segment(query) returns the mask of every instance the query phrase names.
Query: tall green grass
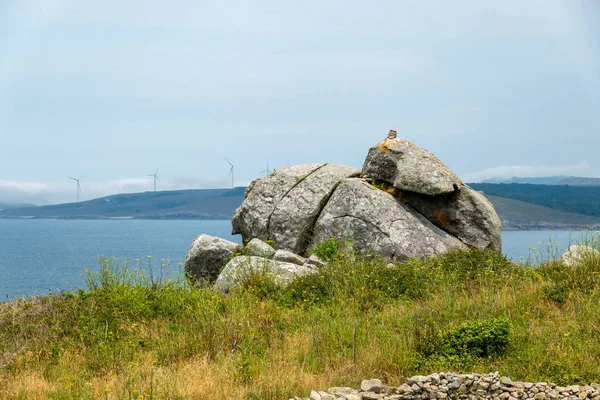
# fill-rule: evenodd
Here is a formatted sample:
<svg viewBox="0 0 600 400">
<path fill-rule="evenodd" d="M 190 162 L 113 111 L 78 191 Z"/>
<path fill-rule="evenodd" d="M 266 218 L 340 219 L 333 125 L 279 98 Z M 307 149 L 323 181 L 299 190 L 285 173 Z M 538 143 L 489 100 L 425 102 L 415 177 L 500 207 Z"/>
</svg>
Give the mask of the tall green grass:
<svg viewBox="0 0 600 400">
<path fill-rule="evenodd" d="M 600 265 L 596 260 L 570 268 L 555 260 L 537 268 L 516 264 L 491 251 L 454 252 L 440 257 L 389 264 L 376 256 L 354 251 L 350 245 L 330 243 L 329 263 L 317 274 L 298 278 L 285 288 L 277 285 L 265 274 L 249 274 L 238 288 L 225 296 L 209 287 L 195 288 L 183 279 L 166 279 L 167 273 L 122 264 L 103 258 L 98 272 L 88 272 L 88 290 L 0 303 L 0 388 L 0 398 L 161 398 L 218 398 L 277 399 L 306 394 L 313 388 L 340 385 L 356 385 L 362 378 L 377 377 L 398 385 L 405 377 L 437 371 L 478 372 L 497 371 L 514 379 L 565 384 L 600 381 Z"/>
</svg>

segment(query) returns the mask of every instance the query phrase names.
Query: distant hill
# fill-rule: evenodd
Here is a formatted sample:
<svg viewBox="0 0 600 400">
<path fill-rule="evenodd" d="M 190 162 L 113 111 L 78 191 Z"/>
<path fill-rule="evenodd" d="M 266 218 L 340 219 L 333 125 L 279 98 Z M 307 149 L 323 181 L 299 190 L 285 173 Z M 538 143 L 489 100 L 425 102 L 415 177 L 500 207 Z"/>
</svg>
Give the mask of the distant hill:
<svg viewBox="0 0 600 400">
<path fill-rule="evenodd" d="M 476 190 L 481 191 L 487 196 L 492 195 L 539 205 L 569 213 L 580 214 L 597 217 L 600 217 L 600 186 L 580 186 L 556 185 L 516 184 L 517 183 L 507 184 L 473 183 L 468 185 Z"/>
<path fill-rule="evenodd" d="M 30 207 L 34 207 L 36 206 L 32 204 L 28 204 L 8 203 L 4 203 L 0 202 L 0 211 L 5 210 L 19 208 Z"/>
<path fill-rule="evenodd" d="M 45 206 L 7 209 L 0 211 L 0 218 L 49 218 L 72 219 L 99 219 L 122 218 L 157 219 L 229 219 L 234 211 L 243 201 L 245 188 L 240 187 L 233 189 L 204 189 L 150 192 L 114 195 L 77 203 L 69 203 Z"/>
<path fill-rule="evenodd" d="M 123 218 L 146 219 L 230 219 L 234 211 L 243 201 L 245 188 L 241 187 L 233 189 L 207 189 L 120 194 L 77 203 L 70 203 L 47 206 L 5 209 L 0 212 L 0 218 L 43 218 L 66 219 L 119 219 Z M 600 227 L 600 187 L 583 187 L 519 184 L 471 184 L 477 190 L 482 190 L 494 205 L 505 229 L 576 229 L 592 227 Z M 576 209 L 580 206 L 598 210 L 599 215 L 594 215 L 564 211 L 558 208 Z M 537 201 L 541 203 L 551 203 L 553 207 L 533 203 Z"/>
<path fill-rule="evenodd" d="M 572 229 L 600 229 L 600 217 L 596 217 L 578 214 L 564 212 L 547 207 L 521 201 L 486 194 L 486 196 L 492 203 L 503 224 L 503 229 L 510 230 L 533 230 L 542 229 L 549 230 Z"/>
<path fill-rule="evenodd" d="M 501 178 L 495 178 L 482 181 L 481 183 L 502 184 L 508 184 L 512 183 L 525 184 L 548 185 L 558 185 L 581 186 L 600 186 L 600 178 L 577 177 L 573 176 L 550 176 L 548 177 L 523 177 Z"/>
</svg>

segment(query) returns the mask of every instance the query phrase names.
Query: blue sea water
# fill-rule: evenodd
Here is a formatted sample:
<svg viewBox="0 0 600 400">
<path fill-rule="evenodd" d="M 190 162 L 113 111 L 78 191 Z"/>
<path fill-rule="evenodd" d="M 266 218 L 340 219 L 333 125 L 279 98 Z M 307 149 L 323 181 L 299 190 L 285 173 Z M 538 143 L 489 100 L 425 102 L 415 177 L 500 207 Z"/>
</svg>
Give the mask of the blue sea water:
<svg viewBox="0 0 600 400">
<path fill-rule="evenodd" d="M 161 263 L 170 264 L 172 272 L 182 271 L 179 264 L 184 262 L 192 240 L 202 232 L 241 243 L 241 237 L 231 235 L 231 221 L 141 220 L 0 220 L 0 301 L 9 299 L 37 294 L 47 294 L 52 291 L 71 290 L 85 287 L 85 269 L 97 270 L 99 266 L 98 256 L 115 257 L 121 262 L 135 263 L 138 258 L 144 267 L 151 261 L 154 271 L 158 271 Z M 503 236 L 503 253 L 516 261 L 527 260 L 533 247 L 545 253 L 548 247 L 560 254 L 580 236 L 580 232 L 551 231 L 504 231 Z M 552 246 L 547 246 L 550 236 Z"/>
</svg>

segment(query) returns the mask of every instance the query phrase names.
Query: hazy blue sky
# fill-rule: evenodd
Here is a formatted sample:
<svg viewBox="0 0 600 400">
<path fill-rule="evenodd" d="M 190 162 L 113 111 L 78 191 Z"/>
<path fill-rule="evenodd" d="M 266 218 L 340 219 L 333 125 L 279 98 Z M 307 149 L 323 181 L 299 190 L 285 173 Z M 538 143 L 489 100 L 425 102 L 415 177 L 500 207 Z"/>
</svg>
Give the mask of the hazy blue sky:
<svg viewBox="0 0 600 400">
<path fill-rule="evenodd" d="M 159 189 L 225 187 L 229 168 L 223 156 L 237 164 L 235 185 L 244 185 L 261 174 L 269 160 L 271 167 L 324 161 L 360 167 L 369 147 L 383 138 L 392 127 L 400 136 L 430 150 L 467 182 L 497 176 L 581 175 L 600 177 L 600 2 L 593 0 L 438 1 L 272 0 L 241 1 L 159 0 L 1 0 L 0 9 L 0 201 L 31 201 L 39 204 L 75 200 L 75 183 L 65 177 L 87 174 L 82 181 L 82 200 L 115 192 L 151 190 L 153 181 L 147 176 L 160 166 Z"/>
</svg>

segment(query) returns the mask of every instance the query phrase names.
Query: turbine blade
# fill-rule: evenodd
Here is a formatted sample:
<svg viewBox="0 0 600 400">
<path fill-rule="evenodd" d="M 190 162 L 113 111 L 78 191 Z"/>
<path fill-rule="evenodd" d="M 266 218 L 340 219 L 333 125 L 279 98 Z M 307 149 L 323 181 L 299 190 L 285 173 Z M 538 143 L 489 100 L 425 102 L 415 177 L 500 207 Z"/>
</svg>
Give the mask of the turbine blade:
<svg viewBox="0 0 600 400">
<path fill-rule="evenodd" d="M 156 175 L 158 172 L 160 167 L 157 167 L 157 168 L 154 174 Z"/>
<path fill-rule="evenodd" d="M 155 176 L 156 180 L 160 182 L 160 180 L 158 176 Z"/>
<path fill-rule="evenodd" d="M 226 157 L 222 157 L 227 161 L 228 164 L 229 162 L 230 166 L 234 167 L 233 166 L 233 165 Z"/>
<path fill-rule="evenodd" d="M 73 177 L 67 176 L 67 178 L 77 181 L 79 180 Z"/>
<path fill-rule="evenodd" d="M 79 179 L 80 181 L 87 173 L 87 172 L 83 174 Z"/>
</svg>

